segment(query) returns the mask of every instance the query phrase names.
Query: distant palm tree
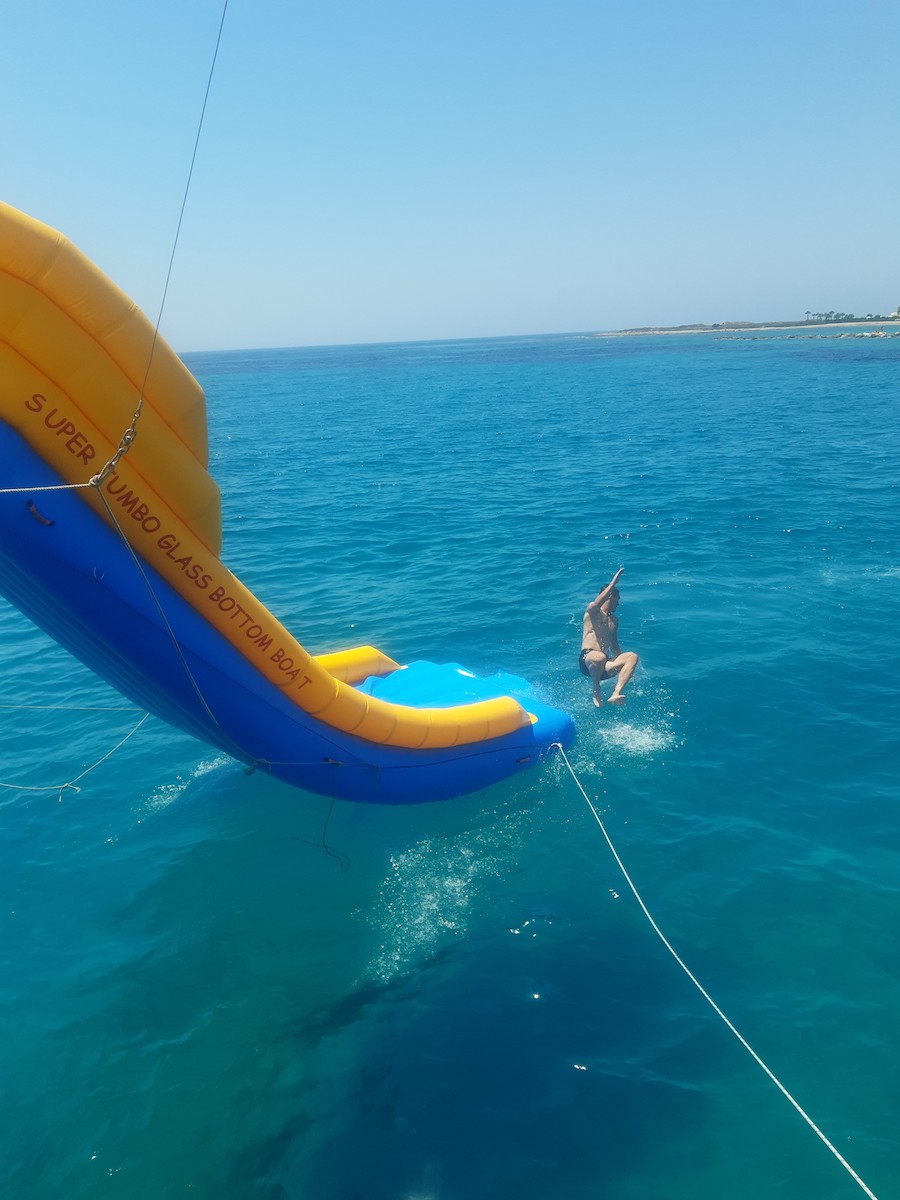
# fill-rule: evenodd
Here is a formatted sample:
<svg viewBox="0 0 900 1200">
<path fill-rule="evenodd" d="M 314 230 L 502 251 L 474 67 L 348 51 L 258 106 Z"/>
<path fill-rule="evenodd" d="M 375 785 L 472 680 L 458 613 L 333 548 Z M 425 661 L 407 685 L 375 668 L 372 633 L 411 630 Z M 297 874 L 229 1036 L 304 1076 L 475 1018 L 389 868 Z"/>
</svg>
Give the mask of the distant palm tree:
<svg viewBox="0 0 900 1200">
<path fill-rule="evenodd" d="M 811 311 L 810 310 L 806 310 L 806 321 L 809 322 L 810 320 L 811 315 Z"/>
</svg>

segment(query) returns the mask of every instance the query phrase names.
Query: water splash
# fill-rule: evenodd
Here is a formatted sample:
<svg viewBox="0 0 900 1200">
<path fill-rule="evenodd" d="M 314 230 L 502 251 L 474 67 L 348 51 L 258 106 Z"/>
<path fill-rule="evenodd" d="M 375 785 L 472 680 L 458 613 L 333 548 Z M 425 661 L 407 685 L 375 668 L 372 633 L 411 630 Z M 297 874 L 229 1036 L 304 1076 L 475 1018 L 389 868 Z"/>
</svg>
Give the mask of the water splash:
<svg viewBox="0 0 900 1200">
<path fill-rule="evenodd" d="M 516 860 L 517 849 L 529 835 L 527 831 L 532 815 L 528 808 L 500 808 L 484 816 L 485 825 L 443 838 L 431 834 L 407 849 L 391 855 L 389 872 L 379 889 L 367 921 L 379 936 L 380 945 L 365 974 L 384 983 L 411 972 L 424 962 L 471 934 L 470 928 L 497 878 L 504 873 L 505 864 Z"/>
<path fill-rule="evenodd" d="M 198 780 L 233 762 L 228 756 L 218 755 L 213 758 L 204 760 L 198 764 L 186 775 L 177 775 L 174 780 L 167 781 L 158 786 L 146 800 L 145 810 L 148 814 L 166 809 L 180 797 L 188 787 Z"/>
<path fill-rule="evenodd" d="M 671 729 L 650 725 L 633 724 L 626 721 L 618 721 L 603 729 L 601 736 L 605 748 L 612 748 L 624 754 L 635 757 L 645 757 L 670 748 L 676 743 Z"/>
<path fill-rule="evenodd" d="M 603 712 L 597 731 L 604 750 L 633 758 L 647 758 L 680 744 L 675 733 L 679 715 L 666 688 L 657 686 L 654 690 L 636 686 L 624 709 L 612 713 L 607 710 Z M 631 712 L 628 706 L 631 702 L 640 714 Z"/>
<path fill-rule="evenodd" d="M 390 858 L 390 872 L 380 888 L 376 905 L 370 920 L 383 936 L 380 951 L 371 965 L 371 973 L 383 983 L 405 973 L 421 960 L 434 954 L 441 944 L 466 934 L 467 914 L 477 889 L 478 876 L 485 870 L 485 861 L 472 845 L 455 843 L 444 845 L 427 838 L 418 844 Z"/>
</svg>

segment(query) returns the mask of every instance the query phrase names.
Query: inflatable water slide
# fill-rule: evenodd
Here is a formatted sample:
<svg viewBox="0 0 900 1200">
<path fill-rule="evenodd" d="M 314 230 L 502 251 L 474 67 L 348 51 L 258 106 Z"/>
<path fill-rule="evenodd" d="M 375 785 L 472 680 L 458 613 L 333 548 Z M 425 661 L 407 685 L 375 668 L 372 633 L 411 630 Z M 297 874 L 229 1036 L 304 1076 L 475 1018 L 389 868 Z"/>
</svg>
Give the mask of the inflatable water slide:
<svg viewBox="0 0 900 1200">
<path fill-rule="evenodd" d="M 220 493 L 208 472 L 206 405 L 201 387 L 136 306 L 61 234 L 0 203 L 0 591 L 23 613 L 134 703 L 245 763 L 299 788 L 344 799 L 382 803 L 411 803 L 451 797 L 488 786 L 539 762 L 554 743 L 569 744 L 575 731 L 568 715 L 541 703 L 525 680 L 502 673 L 482 679 L 454 664 L 399 664 L 369 645 L 313 657 L 221 563 Z"/>
</svg>

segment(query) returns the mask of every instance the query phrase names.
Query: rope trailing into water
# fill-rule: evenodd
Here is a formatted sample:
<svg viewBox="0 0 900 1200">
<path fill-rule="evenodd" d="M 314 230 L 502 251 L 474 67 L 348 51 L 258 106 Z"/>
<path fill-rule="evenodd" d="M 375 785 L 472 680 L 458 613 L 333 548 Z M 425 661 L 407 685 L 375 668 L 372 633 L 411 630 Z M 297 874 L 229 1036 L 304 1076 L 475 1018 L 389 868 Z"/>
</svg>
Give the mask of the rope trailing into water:
<svg viewBox="0 0 900 1200">
<path fill-rule="evenodd" d="M 39 792 L 54 791 L 58 792 L 58 801 L 62 801 L 63 793 L 68 790 L 79 793 L 81 789 L 76 785 L 82 780 L 110 758 L 136 733 L 151 714 L 145 712 L 135 727 L 110 750 L 94 763 L 85 769 L 71 780 L 63 784 L 27 786 L 5 783 L 0 783 L 0 788 L 25 792 Z"/>
<path fill-rule="evenodd" d="M 651 927 L 668 952 L 716 1014 L 842 1166 L 870 1200 L 877 1200 L 876 1195 L 867 1185 L 751 1046 L 705 989 L 675 950 L 653 918 L 631 878 L 597 811 L 578 778 L 561 744 L 555 742 L 552 747 L 558 750 L 575 784 L 592 813 L 626 883 Z"/>
<path fill-rule="evenodd" d="M 342 874 L 348 872 L 351 864 L 349 856 L 332 848 L 327 842 L 327 830 L 336 802 L 336 798 L 332 797 L 324 820 L 321 838 L 320 842 L 314 842 L 309 839 L 292 835 L 292 840 L 316 847 L 321 847 L 327 855 L 337 861 Z"/>
</svg>

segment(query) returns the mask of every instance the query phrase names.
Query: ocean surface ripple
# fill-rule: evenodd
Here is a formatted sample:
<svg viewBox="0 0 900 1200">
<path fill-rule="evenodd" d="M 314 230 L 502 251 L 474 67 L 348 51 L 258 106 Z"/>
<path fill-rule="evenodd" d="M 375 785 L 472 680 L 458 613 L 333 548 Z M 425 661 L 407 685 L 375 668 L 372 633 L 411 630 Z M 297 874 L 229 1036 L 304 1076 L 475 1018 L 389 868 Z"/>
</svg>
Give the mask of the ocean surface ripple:
<svg viewBox="0 0 900 1200">
<path fill-rule="evenodd" d="M 900 814 L 897 803 L 900 653 L 898 342 L 885 340 L 567 336 L 186 355 L 208 396 L 212 472 L 222 488 L 226 563 L 314 653 L 369 641 L 405 662 L 420 657 L 521 674 L 577 720 L 570 759 L 656 920 L 717 1002 L 882 1200 L 895 1185 L 900 972 L 892 938 L 900 904 Z M 133 729 L 141 715 L 4 604 L 0 609 L 4 748 L 0 812 L 0 1012 L 0 1177 L 4 1195 L 31 1200 L 134 1200 L 198 1196 L 226 1200 L 759 1200 L 841 1200 L 859 1191 L 680 974 L 646 924 L 562 762 L 459 801 L 404 810 L 337 804 L 244 773 L 238 765 L 151 718 L 107 763 L 65 788 Z M 623 566 L 620 639 L 642 659 L 623 709 L 595 711 L 577 664 L 582 607 Z"/>
</svg>

